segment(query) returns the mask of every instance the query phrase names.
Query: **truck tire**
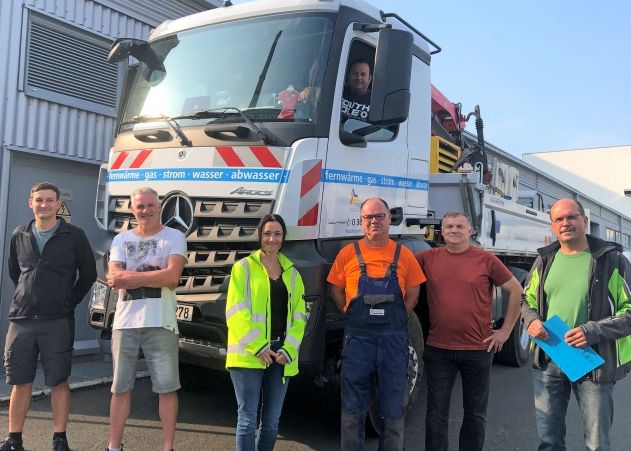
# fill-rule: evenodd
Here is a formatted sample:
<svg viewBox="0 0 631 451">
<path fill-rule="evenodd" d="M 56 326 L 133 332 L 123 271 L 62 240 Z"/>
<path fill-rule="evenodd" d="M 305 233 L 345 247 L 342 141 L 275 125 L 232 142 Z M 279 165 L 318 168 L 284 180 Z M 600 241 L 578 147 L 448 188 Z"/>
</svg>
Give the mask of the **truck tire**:
<svg viewBox="0 0 631 451">
<path fill-rule="evenodd" d="M 408 386 L 407 395 L 404 401 L 406 417 L 412 409 L 419 396 L 422 376 L 423 376 L 423 361 L 422 357 L 424 348 L 423 334 L 419 318 L 413 313 L 408 320 L 408 365 L 407 382 Z M 382 430 L 379 426 L 381 420 L 378 411 L 376 387 L 374 386 L 369 409 L 369 416 L 372 427 L 375 432 Z"/>
<path fill-rule="evenodd" d="M 524 366 L 527 362 L 529 357 L 529 347 L 530 339 L 528 335 L 527 330 L 524 326 L 523 320 L 520 315 L 508 339 L 504 344 L 502 348 L 495 356 L 495 361 L 509 366 L 518 367 Z"/>
<path fill-rule="evenodd" d="M 528 361 L 530 349 L 530 340 L 521 315 L 520 315 L 508 339 L 502 348 L 495 356 L 495 361 L 509 366 L 518 367 L 524 366 Z M 520 268 L 512 267 L 508 267 L 520 284 L 523 284 L 528 272 Z M 507 293 L 503 292 L 503 301 L 506 306 L 508 299 Z"/>
</svg>

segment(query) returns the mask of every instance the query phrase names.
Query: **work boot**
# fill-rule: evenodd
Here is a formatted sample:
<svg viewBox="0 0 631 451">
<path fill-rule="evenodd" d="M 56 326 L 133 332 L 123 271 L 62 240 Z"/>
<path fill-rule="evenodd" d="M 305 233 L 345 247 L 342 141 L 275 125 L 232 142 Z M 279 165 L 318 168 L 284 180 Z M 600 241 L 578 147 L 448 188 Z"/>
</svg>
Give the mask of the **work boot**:
<svg viewBox="0 0 631 451">
<path fill-rule="evenodd" d="M 67 439 L 64 437 L 56 437 L 58 438 L 53 438 L 52 449 L 52 451 L 70 451 Z"/>
<path fill-rule="evenodd" d="M 12 438 L 8 437 L 5 440 L 0 443 L 0 451 L 24 451 L 23 445 L 21 440 L 16 440 Z"/>
</svg>

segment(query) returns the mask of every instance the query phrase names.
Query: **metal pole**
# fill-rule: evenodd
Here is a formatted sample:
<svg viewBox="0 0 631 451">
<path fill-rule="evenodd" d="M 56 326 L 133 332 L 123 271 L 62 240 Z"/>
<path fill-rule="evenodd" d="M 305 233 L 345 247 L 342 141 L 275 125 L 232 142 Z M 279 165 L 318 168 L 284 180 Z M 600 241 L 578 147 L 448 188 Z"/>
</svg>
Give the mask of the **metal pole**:
<svg viewBox="0 0 631 451">
<path fill-rule="evenodd" d="M 11 151 L 7 149 L 6 145 L 3 145 L 0 149 L 0 237 L 3 237 L 0 247 L 0 289 L 2 285 L 5 258 L 6 234 L 8 211 L 9 187 L 11 163 Z M 2 312 L 4 309 L 0 308 L 0 320 L 2 317 Z"/>
</svg>

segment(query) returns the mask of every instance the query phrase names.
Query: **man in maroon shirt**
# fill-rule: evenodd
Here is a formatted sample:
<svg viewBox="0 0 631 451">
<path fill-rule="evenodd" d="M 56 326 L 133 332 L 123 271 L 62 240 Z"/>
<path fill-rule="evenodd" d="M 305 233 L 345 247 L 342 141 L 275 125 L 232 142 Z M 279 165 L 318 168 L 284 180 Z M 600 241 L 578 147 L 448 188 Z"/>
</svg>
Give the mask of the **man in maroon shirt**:
<svg viewBox="0 0 631 451">
<path fill-rule="evenodd" d="M 425 449 L 435 451 L 448 451 L 448 424 L 451 393 L 458 371 L 462 380 L 464 417 L 459 436 L 460 450 L 483 450 L 487 407 L 490 382 L 490 370 L 494 353 L 500 350 L 507 339 L 519 315 L 522 287 L 512 274 L 496 256 L 480 248 L 470 245 L 471 227 L 467 216 L 461 212 L 449 212 L 443 217 L 441 230 L 446 246 L 427 250 L 416 255 L 426 277 L 430 327 L 424 354 L 428 391 Z M 500 329 L 492 330 L 491 315 L 493 286 L 498 286 L 509 292 L 509 303 L 504 322 Z"/>
</svg>

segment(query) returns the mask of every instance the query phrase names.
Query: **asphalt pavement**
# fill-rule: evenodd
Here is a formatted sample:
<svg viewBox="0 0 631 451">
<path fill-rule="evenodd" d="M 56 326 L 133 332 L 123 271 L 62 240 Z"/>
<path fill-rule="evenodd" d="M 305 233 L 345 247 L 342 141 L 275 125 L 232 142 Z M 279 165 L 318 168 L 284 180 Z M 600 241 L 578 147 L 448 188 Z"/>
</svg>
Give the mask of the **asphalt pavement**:
<svg viewBox="0 0 631 451">
<path fill-rule="evenodd" d="M 208 372 L 203 379 L 205 387 L 195 390 L 181 390 L 180 395 L 180 410 L 176 443 L 178 451 L 234 449 L 234 439 L 236 420 L 236 404 L 230 378 L 226 372 Z M 488 412 L 485 451 L 515 451 L 536 450 L 537 442 L 530 367 L 516 368 L 494 365 Z M 277 451 L 339 450 L 339 395 L 336 389 L 321 389 L 308 380 L 298 378 L 290 384 L 281 419 L 279 439 L 276 447 Z M 70 382 L 73 389 L 70 424 L 68 432 L 72 450 L 103 450 L 107 439 L 111 373 L 111 362 L 107 355 L 75 356 L 72 376 Z M 145 371 L 141 369 L 133 396 L 131 416 L 125 431 L 125 450 L 161 450 L 161 436 L 157 400 Z M 51 421 L 50 400 L 42 383 L 42 376 L 38 373 L 34 391 L 36 395 L 27 418 L 24 434 L 27 450 L 50 449 Z M 613 431 L 614 451 L 631 450 L 631 436 L 628 432 L 628 419 L 631 415 L 631 376 L 617 383 L 615 389 L 615 413 Z M 426 394 L 424 380 L 420 398 L 406 420 L 406 450 L 423 450 Z M 567 443 L 569 451 L 584 449 L 582 426 L 576 401 L 572 399 L 568 410 L 567 423 Z M 462 399 L 459 379 L 454 390 L 449 421 L 450 450 L 457 450 L 459 429 L 462 418 Z M 0 436 L 6 433 L 9 388 L 2 383 L 0 393 L 5 402 L 0 408 Z M 366 451 L 376 450 L 376 438 L 369 436 Z"/>
</svg>

